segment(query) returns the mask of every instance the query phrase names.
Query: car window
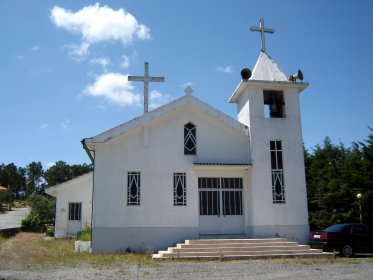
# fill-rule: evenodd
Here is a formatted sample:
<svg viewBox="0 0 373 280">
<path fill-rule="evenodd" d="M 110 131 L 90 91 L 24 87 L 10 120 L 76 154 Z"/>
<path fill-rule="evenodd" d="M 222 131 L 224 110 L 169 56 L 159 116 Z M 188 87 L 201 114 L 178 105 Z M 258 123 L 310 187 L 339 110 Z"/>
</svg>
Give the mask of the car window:
<svg viewBox="0 0 373 280">
<path fill-rule="evenodd" d="M 365 226 L 361 225 L 354 225 L 353 228 L 353 233 L 356 234 L 367 234 L 367 232 Z"/>
<path fill-rule="evenodd" d="M 338 224 L 331 226 L 326 229 L 325 230 L 325 231 L 330 232 L 348 232 L 350 228 L 350 226 L 345 224 Z"/>
<path fill-rule="evenodd" d="M 373 235 L 373 225 L 366 225 L 368 233 L 372 235 Z"/>
</svg>

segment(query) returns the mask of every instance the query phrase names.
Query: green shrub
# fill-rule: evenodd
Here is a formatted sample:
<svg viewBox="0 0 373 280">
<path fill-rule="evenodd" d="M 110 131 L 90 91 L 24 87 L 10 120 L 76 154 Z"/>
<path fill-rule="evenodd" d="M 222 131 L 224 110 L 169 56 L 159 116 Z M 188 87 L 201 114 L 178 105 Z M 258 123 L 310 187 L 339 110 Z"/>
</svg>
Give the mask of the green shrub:
<svg viewBox="0 0 373 280">
<path fill-rule="evenodd" d="M 91 241 L 91 231 L 90 227 L 86 226 L 84 230 L 83 228 L 83 231 L 81 231 L 78 237 L 79 240 L 82 241 Z"/>
<path fill-rule="evenodd" d="M 40 194 L 33 193 L 29 198 L 29 204 L 31 208 L 31 212 L 39 215 L 42 219 L 46 221 L 46 223 L 54 223 L 55 211 L 55 199 L 49 198 Z"/>
<path fill-rule="evenodd" d="M 31 213 L 25 217 L 22 221 L 21 223 L 24 230 L 35 231 L 44 231 L 45 229 L 45 224 L 40 215 L 33 213 Z"/>
<path fill-rule="evenodd" d="M 54 233 L 55 229 L 54 226 L 47 226 L 46 231 L 46 236 L 49 237 L 54 237 Z"/>
<path fill-rule="evenodd" d="M 31 213 L 22 220 L 22 226 L 24 230 L 44 232 L 46 229 L 46 224 L 54 224 L 55 208 L 55 200 L 39 194 L 33 193 L 29 198 L 29 204 L 31 208 Z"/>
</svg>

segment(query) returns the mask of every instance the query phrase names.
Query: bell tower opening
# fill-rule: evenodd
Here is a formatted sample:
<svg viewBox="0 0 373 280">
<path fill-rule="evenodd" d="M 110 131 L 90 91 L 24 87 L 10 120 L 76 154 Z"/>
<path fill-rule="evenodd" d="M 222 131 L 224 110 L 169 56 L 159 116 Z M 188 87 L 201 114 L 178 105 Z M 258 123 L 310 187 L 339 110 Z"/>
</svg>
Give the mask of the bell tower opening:
<svg viewBox="0 0 373 280">
<path fill-rule="evenodd" d="M 285 108 L 284 95 L 282 91 L 273 91 L 265 90 L 263 91 L 264 103 L 264 117 L 267 118 L 284 118 L 285 116 Z"/>
</svg>

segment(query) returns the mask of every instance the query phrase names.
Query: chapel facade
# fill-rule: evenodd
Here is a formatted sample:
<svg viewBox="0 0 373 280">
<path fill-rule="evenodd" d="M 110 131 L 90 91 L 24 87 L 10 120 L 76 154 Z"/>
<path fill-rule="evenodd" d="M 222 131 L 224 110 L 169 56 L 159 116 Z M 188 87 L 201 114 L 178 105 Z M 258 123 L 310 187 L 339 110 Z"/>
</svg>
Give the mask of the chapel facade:
<svg viewBox="0 0 373 280">
<path fill-rule="evenodd" d="M 82 139 L 83 146 L 94 163 L 92 202 L 92 252 L 123 252 L 129 249 L 137 251 L 149 249 L 153 251 L 165 248 L 183 240 L 207 237 L 250 238 L 283 237 L 302 243 L 306 242 L 309 229 L 299 95 L 309 84 L 290 80 L 266 51 L 263 38 L 261 52 L 251 75 L 244 71 L 242 79 L 228 101 L 237 105 L 237 119 L 233 119 L 194 96 L 189 87 L 184 96 L 116 127 L 90 138 Z"/>
</svg>

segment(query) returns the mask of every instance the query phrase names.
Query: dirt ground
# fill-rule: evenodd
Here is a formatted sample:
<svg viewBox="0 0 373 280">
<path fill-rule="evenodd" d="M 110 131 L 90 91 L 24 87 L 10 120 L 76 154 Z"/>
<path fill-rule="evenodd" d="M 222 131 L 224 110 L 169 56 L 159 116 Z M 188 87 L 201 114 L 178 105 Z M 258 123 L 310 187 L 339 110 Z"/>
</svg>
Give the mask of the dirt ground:
<svg viewBox="0 0 373 280">
<path fill-rule="evenodd" d="M 43 234 L 37 233 L 26 233 L 22 232 L 11 238 L 0 238 L 0 280 L 29 279 L 72 279 L 76 280 L 83 279 L 194 279 L 273 279 L 299 280 L 318 279 L 364 279 L 372 279 L 373 271 L 373 258 L 369 257 L 325 259 L 283 259 L 261 260 L 221 261 L 154 261 L 148 254 L 99 254 L 77 253 L 73 252 L 73 240 L 58 240 L 46 241 Z"/>
</svg>

